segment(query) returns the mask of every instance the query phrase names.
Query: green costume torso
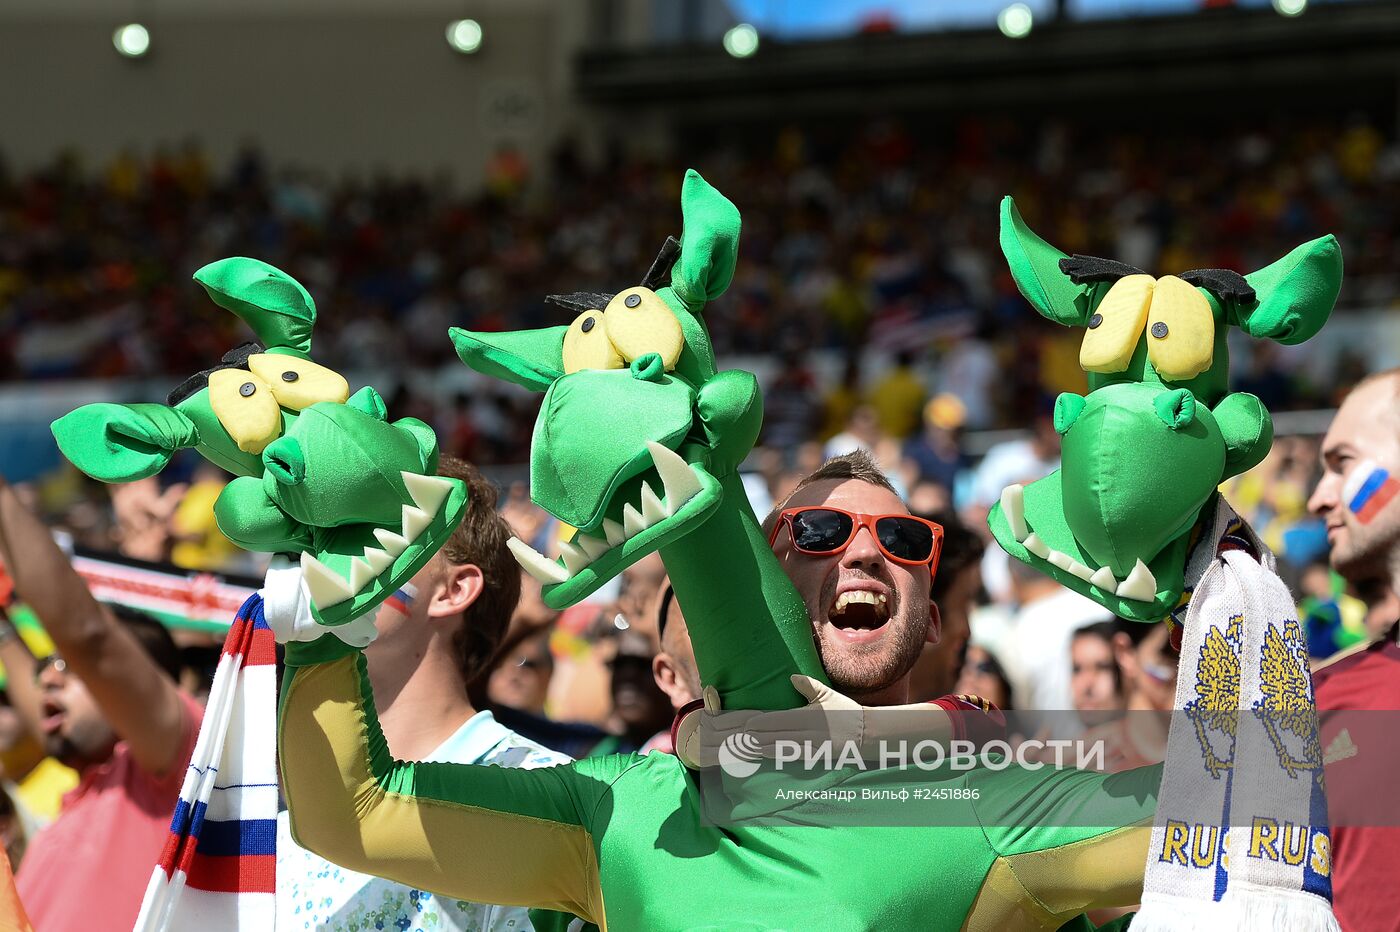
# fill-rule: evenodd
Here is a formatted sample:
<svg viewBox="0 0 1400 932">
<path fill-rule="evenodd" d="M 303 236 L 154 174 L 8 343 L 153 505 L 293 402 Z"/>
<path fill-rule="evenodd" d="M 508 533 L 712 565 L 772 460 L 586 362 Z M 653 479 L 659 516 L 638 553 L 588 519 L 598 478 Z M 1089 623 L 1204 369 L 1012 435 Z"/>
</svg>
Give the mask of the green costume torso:
<svg viewBox="0 0 1400 932">
<path fill-rule="evenodd" d="M 540 770 L 393 761 L 377 724 L 362 655 L 329 636 L 312 644 L 289 644 L 281 719 L 282 768 L 294 832 L 301 843 L 344 865 L 461 899 L 540 906 L 572 912 L 607 929 L 960 929 L 1056 928 L 1089 907 L 1133 903 L 1138 895 L 1160 769 L 1152 768 L 1120 775 L 1023 769 L 856 774 L 841 785 L 858 790 L 864 785 L 976 789 L 977 801 L 924 803 L 969 809 L 945 820 L 976 824 L 825 827 L 843 805 L 835 802 L 772 803 L 761 820 L 721 827 L 704 822 L 702 793 L 709 790 L 671 754 L 612 755 Z M 1085 808 L 1120 828 L 1053 827 Z"/>
</svg>

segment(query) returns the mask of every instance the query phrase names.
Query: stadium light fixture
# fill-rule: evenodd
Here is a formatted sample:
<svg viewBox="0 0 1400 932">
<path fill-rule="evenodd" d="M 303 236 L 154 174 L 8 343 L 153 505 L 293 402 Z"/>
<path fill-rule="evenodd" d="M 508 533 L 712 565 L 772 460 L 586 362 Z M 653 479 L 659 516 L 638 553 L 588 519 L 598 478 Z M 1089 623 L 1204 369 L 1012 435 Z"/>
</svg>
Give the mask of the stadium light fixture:
<svg viewBox="0 0 1400 932">
<path fill-rule="evenodd" d="M 134 59 L 143 57 L 148 53 L 151 43 L 149 31 L 145 26 L 139 23 L 130 23 L 115 28 L 113 35 L 113 43 L 118 53 L 124 57 Z"/>
<path fill-rule="evenodd" d="M 472 54 L 479 50 L 483 37 L 483 30 L 479 23 L 472 19 L 459 19 L 449 23 L 446 29 L 446 39 L 451 48 L 462 54 Z"/>
<path fill-rule="evenodd" d="M 1010 5 L 1001 10 L 997 17 L 997 24 L 1000 31 L 1009 38 L 1017 39 L 1025 37 L 1032 31 L 1034 19 L 1032 9 L 1025 3 L 1018 2 Z"/>
<path fill-rule="evenodd" d="M 727 31 L 723 38 L 723 45 L 726 52 L 734 58 L 747 58 L 755 54 L 759 46 L 759 33 L 753 25 L 746 23 L 740 23 Z"/>
<path fill-rule="evenodd" d="M 1273 0 L 1273 6 L 1278 14 L 1288 17 L 1295 17 L 1301 15 L 1306 9 L 1308 4 L 1308 0 Z"/>
</svg>

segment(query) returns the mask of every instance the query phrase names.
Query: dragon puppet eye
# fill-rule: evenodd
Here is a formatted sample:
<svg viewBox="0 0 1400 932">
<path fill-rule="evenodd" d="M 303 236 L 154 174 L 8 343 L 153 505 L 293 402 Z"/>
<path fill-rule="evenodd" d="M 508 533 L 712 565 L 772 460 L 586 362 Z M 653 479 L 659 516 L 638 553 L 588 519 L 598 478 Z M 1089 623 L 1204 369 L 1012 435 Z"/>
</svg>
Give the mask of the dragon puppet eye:
<svg viewBox="0 0 1400 932">
<path fill-rule="evenodd" d="M 1094 316 L 1085 332 L 1080 354 L 1080 365 L 1086 371 L 1104 373 L 1121 372 L 1128 367 L 1146 323 L 1149 305 L 1153 300 L 1154 282 L 1152 276 L 1145 274 L 1132 274 L 1117 280 L 1096 308 Z"/>
<path fill-rule="evenodd" d="M 1208 300 L 1196 287 L 1175 276 L 1164 276 L 1156 281 L 1148 317 L 1148 357 L 1157 372 L 1165 381 L 1183 381 L 1194 377 L 1212 366 L 1215 335 L 1214 317 Z"/>
<path fill-rule="evenodd" d="M 265 447 L 280 435 L 281 427 L 281 414 L 279 405 L 268 383 L 255 373 L 244 369 L 226 368 L 210 372 L 208 384 L 210 405 L 216 417 L 240 450 L 251 455 L 260 455 Z"/>
<path fill-rule="evenodd" d="M 562 353 L 565 374 L 587 369 L 622 369 L 626 363 L 609 339 L 603 311 L 590 309 L 583 312 L 571 323 L 564 337 Z"/>
<path fill-rule="evenodd" d="M 249 357 L 247 364 L 249 369 L 267 384 L 272 395 L 281 407 L 298 411 L 318 402 L 327 401 L 343 403 L 349 398 L 349 385 L 344 377 L 330 369 L 300 357 L 269 353 L 259 353 Z"/>
<path fill-rule="evenodd" d="M 684 339 L 680 324 L 671 308 L 649 288 L 638 286 L 616 294 L 609 303 L 604 316 L 608 338 L 624 360 L 629 362 L 651 353 L 660 355 L 665 371 L 673 370 L 684 346 Z"/>
</svg>

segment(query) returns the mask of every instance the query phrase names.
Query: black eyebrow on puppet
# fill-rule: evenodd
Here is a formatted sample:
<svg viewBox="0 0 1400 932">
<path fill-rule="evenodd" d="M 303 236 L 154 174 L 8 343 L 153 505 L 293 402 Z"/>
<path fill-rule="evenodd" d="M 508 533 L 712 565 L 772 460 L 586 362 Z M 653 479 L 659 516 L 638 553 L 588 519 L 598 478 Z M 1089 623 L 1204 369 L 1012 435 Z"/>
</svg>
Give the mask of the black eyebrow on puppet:
<svg viewBox="0 0 1400 932">
<path fill-rule="evenodd" d="M 1256 294 L 1254 289 L 1241 274 L 1230 270 L 1220 269 L 1200 269 L 1183 272 L 1179 277 L 1193 286 L 1204 288 L 1223 300 L 1236 300 L 1247 303 L 1255 300 Z"/>
<path fill-rule="evenodd" d="M 1095 282 L 1114 281 L 1131 275 L 1145 274 L 1142 270 L 1118 261 L 1076 254 L 1059 260 L 1060 271 L 1066 275 L 1076 284 Z"/>
</svg>

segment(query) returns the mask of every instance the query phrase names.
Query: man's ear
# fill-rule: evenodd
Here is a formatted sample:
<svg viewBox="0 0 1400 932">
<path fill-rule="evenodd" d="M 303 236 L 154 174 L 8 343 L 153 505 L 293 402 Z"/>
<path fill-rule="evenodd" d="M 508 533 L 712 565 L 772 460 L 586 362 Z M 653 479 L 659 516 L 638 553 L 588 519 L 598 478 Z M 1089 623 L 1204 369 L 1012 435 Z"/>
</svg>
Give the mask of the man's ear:
<svg viewBox="0 0 1400 932">
<path fill-rule="evenodd" d="M 1136 651 L 1130 637 L 1125 633 L 1119 631 L 1114 634 L 1111 642 L 1116 663 L 1122 671 L 1125 684 L 1134 683 L 1140 675 L 1140 669 L 1137 659 Z"/>
<path fill-rule="evenodd" d="M 463 613 L 479 598 L 484 589 L 484 576 L 480 568 L 474 564 L 452 564 L 444 561 L 444 571 L 433 591 L 427 609 L 427 617 L 448 617 Z"/>
<path fill-rule="evenodd" d="M 941 639 L 942 629 L 941 613 L 936 603 L 930 600 L 930 615 L 929 622 L 926 634 L 926 642 L 930 645 L 937 645 Z"/>
</svg>

